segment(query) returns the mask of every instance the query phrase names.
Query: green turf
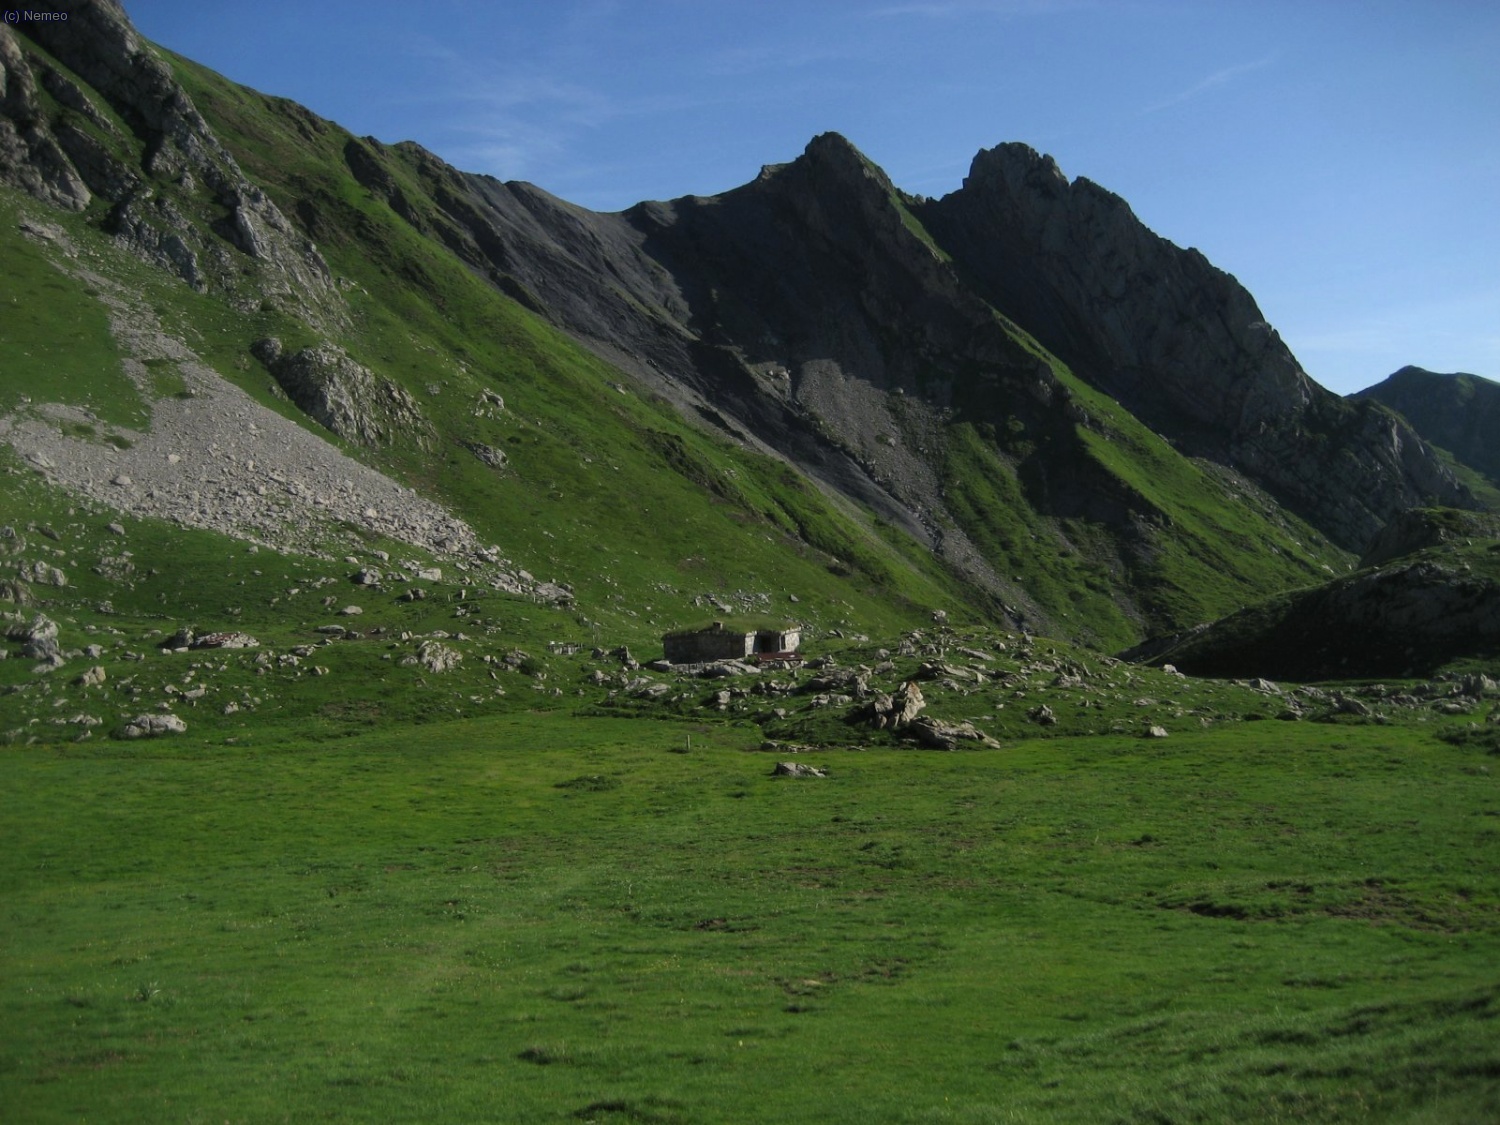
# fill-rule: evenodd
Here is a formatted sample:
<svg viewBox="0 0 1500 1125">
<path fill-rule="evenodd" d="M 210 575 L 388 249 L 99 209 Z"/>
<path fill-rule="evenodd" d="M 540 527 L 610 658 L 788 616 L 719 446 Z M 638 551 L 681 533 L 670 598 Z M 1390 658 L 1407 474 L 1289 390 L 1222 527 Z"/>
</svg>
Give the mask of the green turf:
<svg viewBox="0 0 1500 1125">
<path fill-rule="evenodd" d="M 521 715 L 319 743 L 229 748 L 190 741 L 11 751 L 0 759 L 7 966 L 0 1089 L 7 1120 L 368 1120 L 953 1121 L 1490 1120 L 1500 1109 L 1500 997 L 1495 988 L 1500 845 L 1492 757 L 1401 730 L 1246 725 L 1160 744 L 1107 738 L 1060 740 L 952 755 L 824 752 L 825 782 L 776 781 L 743 731 L 700 726 L 686 755 L 676 724 Z"/>
</svg>

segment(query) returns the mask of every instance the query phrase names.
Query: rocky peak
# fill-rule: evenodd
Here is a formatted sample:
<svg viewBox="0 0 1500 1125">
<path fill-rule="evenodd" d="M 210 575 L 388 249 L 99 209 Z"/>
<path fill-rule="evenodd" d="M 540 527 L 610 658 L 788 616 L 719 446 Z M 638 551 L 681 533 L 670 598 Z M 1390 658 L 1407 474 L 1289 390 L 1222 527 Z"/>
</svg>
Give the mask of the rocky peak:
<svg viewBox="0 0 1500 1125">
<path fill-rule="evenodd" d="M 885 173 L 874 164 L 855 146 L 841 134 L 830 131 L 815 136 L 804 149 L 801 160 L 837 175 L 869 179 L 885 190 L 890 190 L 893 186 Z"/>
<path fill-rule="evenodd" d="M 917 208 L 918 216 L 986 300 L 1027 330 L 1082 377 L 1118 400 L 1183 450 L 1245 472 L 1347 549 L 1358 551 L 1394 512 L 1431 501 L 1468 507 L 1475 501 L 1408 427 L 1348 412 L 1339 398 L 1314 383 L 1266 320 L 1246 288 L 1195 250 L 1180 248 L 1145 227 L 1121 198 L 1082 177 L 1070 183 L 1053 160 L 1024 145 L 1008 143 L 979 153 L 961 189 Z M 1343 485 L 1329 488 L 1331 474 Z"/>
<path fill-rule="evenodd" d="M 967 190 L 984 190 L 989 184 L 1003 184 L 1006 191 L 1013 197 L 1032 192 L 1056 198 L 1065 196 L 1070 186 L 1067 176 L 1063 173 L 1053 157 L 1041 153 L 1023 142 L 1007 142 L 977 153 L 962 187 Z"/>
<path fill-rule="evenodd" d="M 889 178 L 842 135 L 830 132 L 815 136 L 801 155 L 790 163 L 769 167 L 759 179 L 740 191 L 776 199 L 789 210 L 795 221 L 828 235 L 833 241 L 866 240 L 874 232 L 883 240 L 909 237 L 895 202 L 896 191 Z"/>
</svg>

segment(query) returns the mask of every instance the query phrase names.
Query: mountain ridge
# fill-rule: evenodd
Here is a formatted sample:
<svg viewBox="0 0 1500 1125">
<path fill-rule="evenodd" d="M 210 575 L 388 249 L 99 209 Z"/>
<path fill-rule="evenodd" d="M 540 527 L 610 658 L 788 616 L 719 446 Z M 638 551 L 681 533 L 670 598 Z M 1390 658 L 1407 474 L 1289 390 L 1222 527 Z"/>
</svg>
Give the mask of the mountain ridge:
<svg viewBox="0 0 1500 1125">
<path fill-rule="evenodd" d="M 671 472 L 747 520 L 771 520 L 848 571 L 855 557 L 892 582 L 926 552 L 977 613 L 1114 648 L 1155 630 L 1187 626 L 1344 566 L 1394 512 L 1426 502 L 1473 507 L 1474 498 L 1400 418 L 1376 405 L 1347 405 L 1311 382 L 1234 279 L 1146 230 L 1123 201 L 1020 144 L 980 152 L 966 186 L 936 202 L 905 195 L 843 136 L 821 133 L 802 154 L 732 191 L 593 213 L 529 185 L 460 172 L 417 145 L 358 138 L 292 102 L 253 93 L 139 40 L 116 2 L 73 4 L 72 36 L 3 33 L 7 84 L 0 124 L 0 179 L 67 212 L 203 295 L 262 318 L 257 334 L 225 341 L 216 361 L 226 376 L 251 385 L 266 366 L 258 338 L 287 336 L 287 355 L 349 357 L 344 381 L 401 396 L 413 426 L 360 455 L 422 489 L 433 487 L 481 525 L 495 504 L 541 517 L 535 528 L 511 523 L 506 534 L 532 540 L 570 518 L 554 506 L 566 491 L 527 475 L 493 419 L 452 413 L 411 352 L 431 350 L 464 386 L 476 378 L 459 322 L 500 326 L 488 384 L 507 398 L 512 340 L 542 340 L 530 317 L 568 335 L 648 401 L 673 410 L 703 436 L 690 439 L 632 419 L 631 454 L 646 472 Z M 784 468 L 811 499 L 768 500 L 719 476 L 731 449 Z M 488 475 L 448 474 L 480 457 Z M 166 111 L 141 113 L 143 90 Z"/>
</svg>

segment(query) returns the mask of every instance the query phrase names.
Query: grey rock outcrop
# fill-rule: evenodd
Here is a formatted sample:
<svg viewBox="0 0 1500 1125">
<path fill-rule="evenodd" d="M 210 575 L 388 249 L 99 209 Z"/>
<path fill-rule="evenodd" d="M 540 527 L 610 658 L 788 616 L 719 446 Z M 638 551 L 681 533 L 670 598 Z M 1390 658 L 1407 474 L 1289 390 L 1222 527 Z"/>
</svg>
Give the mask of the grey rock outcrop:
<svg viewBox="0 0 1500 1125">
<path fill-rule="evenodd" d="M 0 180 L 18 187 L 51 206 L 70 211 L 82 211 L 92 199 L 92 193 L 47 124 L 39 103 L 38 84 L 15 35 L 8 26 L 0 26 Z"/>
<path fill-rule="evenodd" d="M 219 631 L 198 636 L 190 642 L 189 647 L 196 649 L 240 649 L 257 648 L 260 644 L 257 638 L 241 631 Z"/>
<path fill-rule="evenodd" d="M 60 568 L 38 561 L 22 564 L 18 571 L 18 579 L 28 583 L 56 587 L 65 587 L 68 583 L 66 575 Z"/>
<path fill-rule="evenodd" d="M 955 750 L 964 742 L 976 742 L 988 748 L 998 747 L 999 743 L 974 727 L 972 723 L 967 721 L 953 722 L 937 719 L 930 716 L 921 716 L 910 725 L 910 732 L 924 745 L 939 750 Z"/>
<path fill-rule="evenodd" d="M 829 773 L 826 769 L 801 763 L 783 761 L 776 764 L 772 771 L 772 777 L 787 777 L 800 779 L 817 778 L 827 778 Z"/>
<path fill-rule="evenodd" d="M 13 641 L 18 641 L 22 644 L 21 655 L 26 658 L 37 660 L 47 667 L 57 667 L 64 663 L 59 638 L 60 631 L 57 622 L 43 614 L 36 614 L 30 622 L 21 621 L 8 627 L 7 636 Z"/>
<path fill-rule="evenodd" d="M 419 664 L 429 672 L 440 673 L 451 670 L 461 662 L 463 657 L 459 651 L 434 640 L 427 640 L 420 645 L 413 663 Z"/>
<path fill-rule="evenodd" d="M 466 446 L 475 457 L 488 467 L 495 469 L 504 469 L 508 463 L 508 456 L 501 450 L 488 444 L 476 442 L 471 442 Z"/>
<path fill-rule="evenodd" d="M 252 344 L 252 353 L 265 365 L 291 400 L 307 415 L 332 432 L 358 445 L 371 446 L 386 444 L 398 433 L 420 444 L 430 442 L 433 432 L 412 395 L 389 380 L 377 376 L 336 345 L 324 343 L 286 355 L 279 340 L 267 337 Z"/>
<path fill-rule="evenodd" d="M 909 681 L 891 695 L 879 694 L 860 710 L 859 717 L 880 729 L 899 730 L 913 722 L 926 705 L 926 701 L 918 684 L 914 681 Z"/>
</svg>

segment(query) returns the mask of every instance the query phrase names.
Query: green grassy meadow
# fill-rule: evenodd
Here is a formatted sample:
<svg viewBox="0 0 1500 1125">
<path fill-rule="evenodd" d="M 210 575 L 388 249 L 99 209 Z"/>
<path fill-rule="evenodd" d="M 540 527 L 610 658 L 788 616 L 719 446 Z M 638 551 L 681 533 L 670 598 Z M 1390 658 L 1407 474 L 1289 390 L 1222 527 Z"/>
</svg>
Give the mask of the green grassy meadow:
<svg viewBox="0 0 1500 1125">
<path fill-rule="evenodd" d="M 0 1114 L 6 1121 L 1369 1121 L 1493 1121 L 1500 1113 L 1500 862 L 1500 799 L 1490 754 L 1396 727 L 1247 723 L 1167 739 L 1061 738 L 948 754 L 885 748 L 806 755 L 832 772 L 827 780 L 776 779 L 751 727 L 586 717 L 561 711 L 429 724 L 344 738 L 237 746 L 191 738 L 8 748 L 0 759 L 5 1031 L 0 1038 Z"/>
</svg>

